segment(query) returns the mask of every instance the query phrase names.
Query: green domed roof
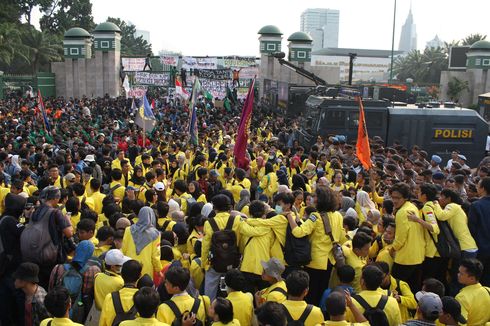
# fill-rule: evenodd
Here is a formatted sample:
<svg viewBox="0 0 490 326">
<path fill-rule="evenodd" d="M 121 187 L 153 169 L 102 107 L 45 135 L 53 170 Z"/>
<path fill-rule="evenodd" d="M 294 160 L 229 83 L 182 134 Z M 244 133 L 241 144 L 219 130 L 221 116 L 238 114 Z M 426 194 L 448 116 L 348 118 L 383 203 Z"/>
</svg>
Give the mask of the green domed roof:
<svg viewBox="0 0 490 326">
<path fill-rule="evenodd" d="M 78 27 L 73 27 L 75 28 L 71 28 L 64 33 L 64 37 L 67 38 L 90 38 L 91 36 L 85 29 Z"/>
<path fill-rule="evenodd" d="M 266 25 L 259 30 L 258 33 L 259 34 L 266 35 L 264 34 L 271 35 L 279 35 L 279 36 L 283 34 L 278 27 L 277 27 L 273 25 Z"/>
<path fill-rule="evenodd" d="M 481 40 L 476 42 L 472 45 L 471 44 L 470 50 L 486 50 L 490 51 L 490 42 L 485 40 Z"/>
<path fill-rule="evenodd" d="M 307 34 L 303 32 L 295 32 L 289 36 L 287 40 L 291 42 L 305 42 L 310 43 L 313 41 L 311 37 Z"/>
<path fill-rule="evenodd" d="M 121 32 L 120 28 L 115 24 L 111 22 L 103 22 L 96 26 L 96 27 L 94 30 L 94 32 Z"/>
</svg>

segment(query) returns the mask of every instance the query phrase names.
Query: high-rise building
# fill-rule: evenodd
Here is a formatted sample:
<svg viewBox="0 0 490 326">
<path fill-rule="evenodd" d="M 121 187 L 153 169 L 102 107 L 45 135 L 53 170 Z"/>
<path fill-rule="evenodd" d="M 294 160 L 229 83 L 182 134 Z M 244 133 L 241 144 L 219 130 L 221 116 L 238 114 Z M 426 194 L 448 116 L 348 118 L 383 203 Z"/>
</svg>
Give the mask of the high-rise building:
<svg viewBox="0 0 490 326">
<path fill-rule="evenodd" d="M 426 43 L 426 48 L 443 48 L 445 44 L 444 43 L 438 36 L 437 34 L 434 38 Z"/>
<path fill-rule="evenodd" d="M 417 41 L 416 26 L 414 23 L 412 12 L 410 7 L 410 11 L 402 28 L 400 37 L 400 41 L 398 51 L 409 52 L 417 48 Z"/>
<path fill-rule="evenodd" d="M 313 40 L 313 51 L 324 48 L 334 48 L 338 47 L 339 23 L 339 10 L 326 9 L 322 8 L 311 8 L 306 10 L 301 14 L 300 25 L 300 30 L 310 35 Z"/>
</svg>

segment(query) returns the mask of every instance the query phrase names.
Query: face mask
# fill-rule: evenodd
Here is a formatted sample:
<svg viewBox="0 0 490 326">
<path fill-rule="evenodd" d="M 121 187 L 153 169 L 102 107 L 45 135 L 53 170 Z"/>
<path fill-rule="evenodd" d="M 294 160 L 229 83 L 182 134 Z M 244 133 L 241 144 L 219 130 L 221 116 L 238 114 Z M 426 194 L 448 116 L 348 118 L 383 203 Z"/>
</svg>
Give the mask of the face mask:
<svg viewBox="0 0 490 326">
<path fill-rule="evenodd" d="M 275 208 L 275 210 L 277 214 L 281 214 L 283 211 L 282 206 L 278 205 L 276 205 Z"/>
<path fill-rule="evenodd" d="M 271 160 L 274 159 L 274 155 L 269 155 L 269 159 Z"/>
<path fill-rule="evenodd" d="M 314 206 L 314 199 L 312 196 L 309 200 L 309 204 L 310 206 Z"/>
</svg>

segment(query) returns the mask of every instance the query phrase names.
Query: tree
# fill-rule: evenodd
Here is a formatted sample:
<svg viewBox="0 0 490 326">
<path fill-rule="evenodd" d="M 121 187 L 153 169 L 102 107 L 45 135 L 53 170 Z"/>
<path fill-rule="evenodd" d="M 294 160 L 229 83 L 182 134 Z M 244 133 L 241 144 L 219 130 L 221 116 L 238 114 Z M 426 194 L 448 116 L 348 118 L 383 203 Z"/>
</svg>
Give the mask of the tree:
<svg viewBox="0 0 490 326">
<path fill-rule="evenodd" d="M 47 64 L 54 61 L 61 61 L 62 57 L 62 47 L 59 40 L 46 32 L 41 32 L 30 26 L 23 32 L 22 39 L 23 43 L 26 47 L 26 53 L 28 58 L 32 73 L 36 74 L 39 70 L 40 65 Z"/>
<path fill-rule="evenodd" d="M 439 83 L 441 71 L 447 69 L 448 65 L 448 58 L 447 54 L 443 48 L 426 48 L 423 53 L 418 50 L 414 50 L 410 52 L 405 56 L 399 56 L 394 63 L 394 72 L 397 76 L 397 80 L 404 81 L 408 78 L 412 78 L 417 83 Z"/>
<path fill-rule="evenodd" d="M 461 40 L 462 44 L 463 45 L 470 46 L 474 44 L 476 42 L 481 40 L 485 40 L 487 36 L 482 34 L 476 33 L 468 36 Z"/>
<path fill-rule="evenodd" d="M 16 56 L 23 56 L 22 49 L 21 33 L 16 25 L 12 23 L 5 23 L 0 25 L 0 63 L 6 66 L 10 65 Z"/>
<path fill-rule="evenodd" d="M 43 15 L 40 20 L 40 24 L 42 31 L 59 34 L 63 34 L 67 30 L 73 27 L 80 27 L 90 31 L 95 27 L 92 14 L 92 5 L 89 0 L 42 0 L 40 5 Z"/>
<path fill-rule="evenodd" d="M 464 91 L 468 91 L 469 89 L 469 85 L 468 81 L 464 81 L 455 77 L 451 77 L 453 78 L 448 82 L 448 87 L 447 94 L 453 102 L 458 102 L 461 95 Z"/>
<path fill-rule="evenodd" d="M 136 27 L 132 24 L 128 24 L 124 21 L 119 18 L 108 17 L 107 21 L 112 22 L 118 26 L 121 30 L 121 55 L 146 55 L 153 52 L 150 44 L 140 36 L 135 38 Z"/>
<path fill-rule="evenodd" d="M 3 0 L 1 1 L 0 10 L 0 21 L 2 24 L 5 23 L 19 23 L 21 14 L 20 13 L 20 5 L 18 0 Z"/>
</svg>

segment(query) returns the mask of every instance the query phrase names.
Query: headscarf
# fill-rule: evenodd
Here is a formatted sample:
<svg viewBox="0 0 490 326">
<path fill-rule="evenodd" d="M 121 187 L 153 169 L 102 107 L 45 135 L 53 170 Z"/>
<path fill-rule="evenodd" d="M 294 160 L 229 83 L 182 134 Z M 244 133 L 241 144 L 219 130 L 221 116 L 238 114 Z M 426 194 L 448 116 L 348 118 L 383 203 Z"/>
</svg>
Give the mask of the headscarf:
<svg viewBox="0 0 490 326">
<path fill-rule="evenodd" d="M 351 197 L 343 196 L 341 202 L 341 207 L 340 211 L 344 213 L 350 208 L 354 208 L 355 206 L 355 202 Z"/>
<path fill-rule="evenodd" d="M 86 265 L 89 259 L 93 256 L 94 250 L 94 246 L 92 242 L 88 240 L 84 240 L 80 242 L 75 250 L 75 253 L 72 262 L 77 263 L 81 270 L 85 265 Z"/>
<path fill-rule="evenodd" d="M 368 193 L 362 190 L 360 190 L 359 192 L 358 190 L 356 197 L 356 201 L 359 205 L 364 216 L 365 217 L 367 218 L 367 214 L 371 209 L 375 209 L 377 207 L 374 203 L 369 197 Z"/>
<path fill-rule="evenodd" d="M 250 192 L 246 189 L 244 189 L 240 191 L 240 199 L 236 205 L 236 209 L 237 211 L 241 211 L 246 205 L 250 204 Z"/>
<path fill-rule="evenodd" d="M 168 201 L 169 209 L 168 215 L 171 216 L 172 213 L 180 210 L 180 206 L 177 201 L 173 200 L 175 199 L 171 199 Z"/>
<path fill-rule="evenodd" d="M 206 203 L 202 208 L 201 213 L 203 216 L 207 218 L 212 211 L 213 211 L 213 207 L 212 203 Z"/>
<path fill-rule="evenodd" d="M 152 208 L 145 206 L 140 211 L 138 215 L 138 222 L 130 227 L 130 231 L 134 241 L 136 249 L 136 253 L 138 256 L 145 247 L 156 239 L 157 239 L 160 234 L 158 230 L 155 227 L 156 220 L 154 212 Z"/>
</svg>

